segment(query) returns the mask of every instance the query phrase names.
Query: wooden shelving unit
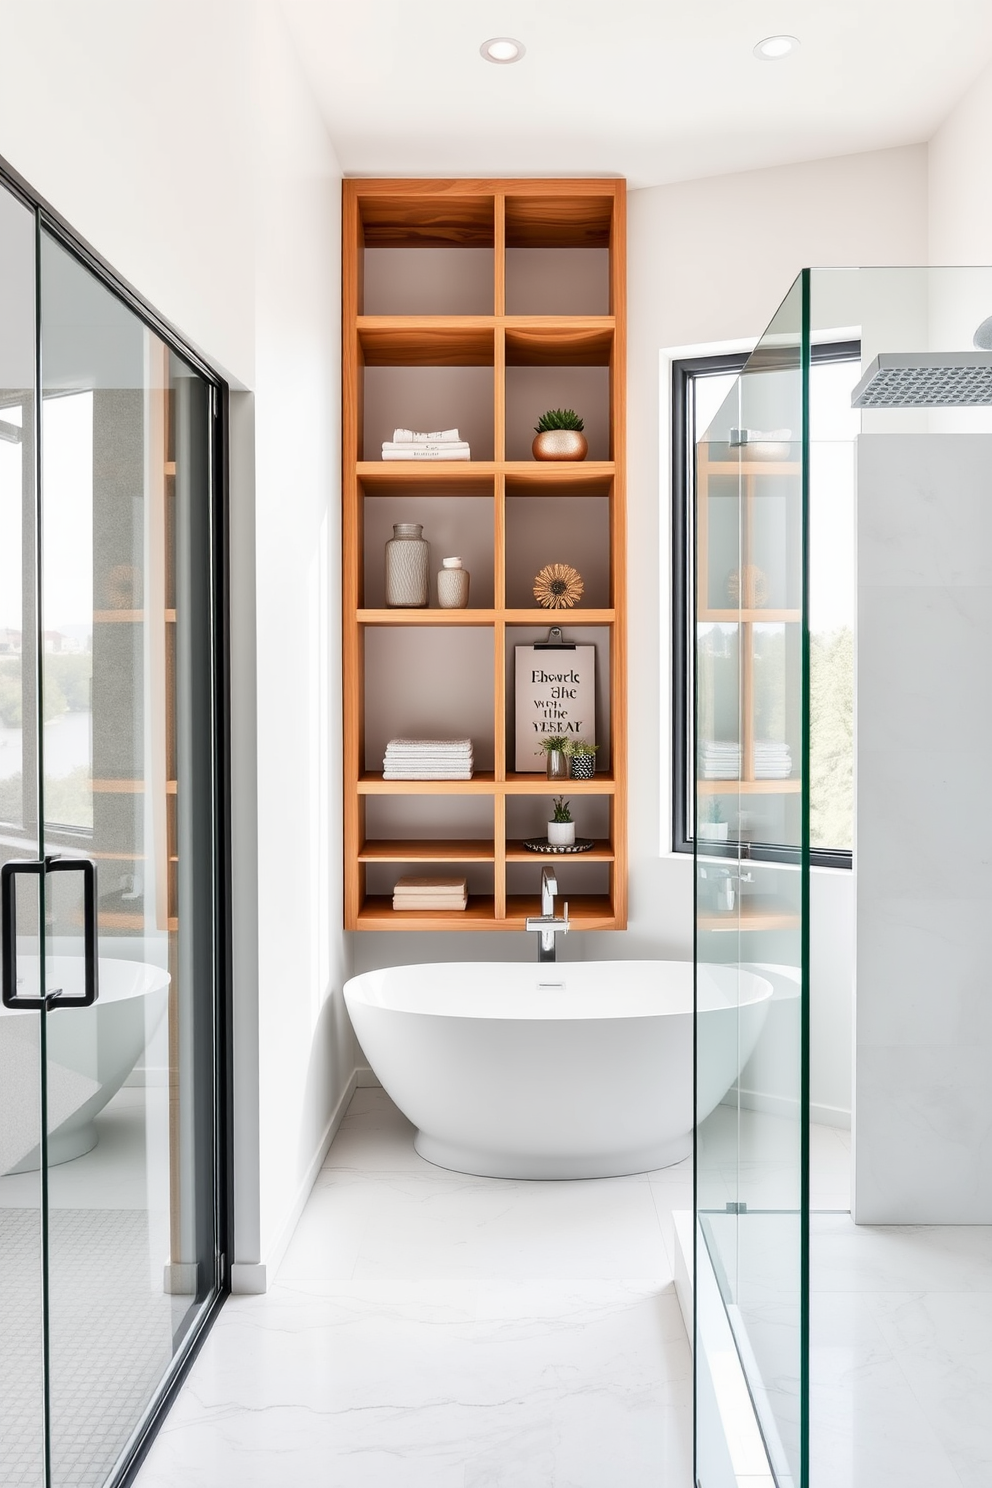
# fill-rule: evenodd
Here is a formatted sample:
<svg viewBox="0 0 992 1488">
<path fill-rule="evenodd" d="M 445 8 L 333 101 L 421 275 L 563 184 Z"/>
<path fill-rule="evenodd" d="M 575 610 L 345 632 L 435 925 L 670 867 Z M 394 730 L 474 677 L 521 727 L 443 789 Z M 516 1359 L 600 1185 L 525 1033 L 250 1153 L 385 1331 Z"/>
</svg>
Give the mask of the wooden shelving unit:
<svg viewBox="0 0 992 1488">
<path fill-rule="evenodd" d="M 345 926 L 357 930 L 522 930 L 526 915 L 538 913 L 540 867 L 554 860 L 575 928 L 618 929 L 626 926 L 626 640 L 624 436 L 625 412 L 625 186 L 617 180 L 351 180 L 343 188 L 343 495 Z M 365 667 L 368 637 L 455 638 L 467 628 L 492 652 L 491 737 L 473 737 L 482 764 L 470 781 L 385 781 L 365 735 L 377 677 Z M 517 774 L 512 766 L 512 647 L 552 625 L 595 630 L 598 669 L 609 677 L 608 724 L 601 718 L 597 738 L 605 768 L 590 781 L 549 782 L 541 773 Z M 416 501 L 441 497 L 453 503 L 452 515 L 481 498 L 491 503 L 491 574 L 473 571 L 473 592 L 487 595 L 486 603 L 463 610 L 390 610 L 365 593 L 370 564 L 382 564 L 381 550 L 365 553 L 368 503 L 400 500 L 416 521 Z M 454 463 L 382 462 L 376 440 L 392 432 L 366 434 L 368 375 L 406 376 L 419 367 L 428 377 L 456 367 L 478 380 L 492 371 L 492 395 L 483 439 L 471 440 L 481 459 Z M 518 553 L 526 544 L 529 498 L 561 501 L 561 522 L 575 528 L 595 506 L 603 517 L 606 577 L 587 607 L 556 612 L 508 603 L 507 522 L 513 521 Z M 415 251 L 429 248 L 482 249 L 491 255 L 485 313 L 377 313 L 365 303 L 366 249 Z M 582 463 L 554 464 L 519 458 L 523 428 L 508 393 L 515 377 L 554 377 L 555 369 L 603 369 L 602 445 Z M 604 266 L 602 305 L 575 304 L 575 313 L 509 313 L 515 293 L 510 257 L 514 251 L 596 249 Z M 588 803 L 609 826 L 588 855 L 541 857 L 522 848 L 519 813 L 561 792 Z M 462 864 L 470 874 L 470 901 L 465 913 L 393 911 L 382 880 L 409 870 L 410 864 Z M 398 815 L 417 798 L 446 798 L 435 836 L 389 827 L 390 797 Z M 489 801 L 493 837 L 451 835 L 451 812 L 466 811 L 474 824 Z M 452 684 L 425 667 L 423 695 Z M 588 278 L 589 255 L 570 260 Z M 491 891 L 472 894 L 472 882 L 485 879 Z M 393 423 L 409 423 L 399 400 Z M 539 272 L 558 261 L 537 254 Z M 560 406 L 579 406 L 563 391 Z M 415 732 L 399 718 L 396 733 Z M 584 891 L 569 893 L 571 876 Z M 529 424 L 549 405 L 535 406 Z"/>
</svg>

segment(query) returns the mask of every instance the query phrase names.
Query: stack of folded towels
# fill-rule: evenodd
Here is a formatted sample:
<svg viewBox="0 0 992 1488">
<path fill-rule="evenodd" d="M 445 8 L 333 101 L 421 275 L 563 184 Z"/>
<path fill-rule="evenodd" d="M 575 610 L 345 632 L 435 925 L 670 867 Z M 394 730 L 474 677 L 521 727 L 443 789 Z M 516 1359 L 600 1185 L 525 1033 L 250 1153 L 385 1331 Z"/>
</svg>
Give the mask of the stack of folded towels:
<svg viewBox="0 0 992 1488">
<path fill-rule="evenodd" d="M 786 743 L 773 741 L 756 741 L 754 748 L 754 771 L 756 779 L 784 779 L 790 777 L 792 772 L 792 765 L 790 749 Z"/>
<path fill-rule="evenodd" d="M 739 779 L 741 764 L 741 746 L 738 742 L 705 740 L 700 744 L 699 761 L 702 778 L 734 780 Z"/>
<path fill-rule="evenodd" d="M 469 443 L 460 440 L 459 431 L 455 429 L 425 433 L 399 428 L 394 430 L 392 441 L 382 442 L 382 460 L 432 460 L 436 461 L 471 460 Z"/>
<path fill-rule="evenodd" d="M 391 780 L 470 780 L 473 774 L 474 762 L 472 739 L 443 740 L 437 739 L 407 739 L 399 738 L 388 741 L 383 761 L 383 779 Z"/>
<path fill-rule="evenodd" d="M 444 876 L 416 876 L 408 875 L 397 880 L 394 886 L 393 910 L 439 910 L 464 911 L 467 906 L 467 881 L 464 877 Z"/>
</svg>

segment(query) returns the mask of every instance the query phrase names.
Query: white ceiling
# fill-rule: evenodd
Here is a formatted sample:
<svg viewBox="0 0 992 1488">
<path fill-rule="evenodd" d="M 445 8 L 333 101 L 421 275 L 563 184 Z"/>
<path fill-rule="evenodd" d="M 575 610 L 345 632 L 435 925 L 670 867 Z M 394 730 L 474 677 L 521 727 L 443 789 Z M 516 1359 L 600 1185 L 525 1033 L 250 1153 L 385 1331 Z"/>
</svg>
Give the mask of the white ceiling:
<svg viewBox="0 0 992 1488">
<path fill-rule="evenodd" d="M 283 8 L 345 171 L 350 174 L 449 175 L 616 174 L 642 186 L 927 140 L 992 55 L 992 0 L 282 0 Z M 512 66 L 494 66 L 479 57 L 479 44 L 493 35 L 511 35 L 525 42 L 527 55 Z M 781 32 L 795 34 L 803 45 L 783 63 L 757 62 L 751 51 L 758 39 Z"/>
</svg>

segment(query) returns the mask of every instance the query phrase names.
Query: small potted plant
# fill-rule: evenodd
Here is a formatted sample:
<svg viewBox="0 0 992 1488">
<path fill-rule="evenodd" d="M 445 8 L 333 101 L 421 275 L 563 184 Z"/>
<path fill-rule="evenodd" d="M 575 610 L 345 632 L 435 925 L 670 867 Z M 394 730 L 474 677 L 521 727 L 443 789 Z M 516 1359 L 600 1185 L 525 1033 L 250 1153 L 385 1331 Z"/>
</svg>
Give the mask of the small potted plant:
<svg viewBox="0 0 992 1488">
<path fill-rule="evenodd" d="M 713 796 L 708 798 L 704 818 L 699 821 L 699 837 L 701 841 L 727 841 L 729 833 L 729 824 L 724 818 L 722 807 L 719 797 Z"/>
<path fill-rule="evenodd" d="M 578 738 L 572 745 L 571 754 L 571 775 L 573 779 L 592 779 L 595 773 L 595 756 L 599 746 Z"/>
<path fill-rule="evenodd" d="M 532 447 L 534 457 L 539 460 L 566 461 L 584 460 L 588 452 L 588 443 L 583 433 L 584 421 L 573 410 L 553 409 L 542 414 L 535 428 L 536 435 Z"/>
<path fill-rule="evenodd" d="M 548 779 L 567 779 L 569 775 L 569 765 L 573 744 L 566 736 L 547 736 L 540 741 L 539 753 L 544 753 L 546 757 L 546 770 Z"/>
<path fill-rule="evenodd" d="M 548 822 L 547 833 L 549 846 L 558 847 L 573 846 L 575 841 L 575 825 L 570 812 L 570 803 L 562 797 L 553 798 L 553 812 L 552 819 Z"/>
</svg>

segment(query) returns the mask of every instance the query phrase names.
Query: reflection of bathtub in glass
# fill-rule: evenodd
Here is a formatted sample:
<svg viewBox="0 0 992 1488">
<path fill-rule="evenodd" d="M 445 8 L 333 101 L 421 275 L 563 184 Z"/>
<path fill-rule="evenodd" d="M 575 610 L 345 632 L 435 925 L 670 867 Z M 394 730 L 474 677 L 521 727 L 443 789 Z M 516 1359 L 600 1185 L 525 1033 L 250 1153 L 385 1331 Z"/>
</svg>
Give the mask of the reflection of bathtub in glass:
<svg viewBox="0 0 992 1488">
<path fill-rule="evenodd" d="M 92 1007 L 52 1011 L 48 1016 L 47 1094 L 49 1130 L 48 1165 L 65 1163 L 91 1150 L 99 1139 L 93 1120 L 124 1084 L 165 1013 L 170 975 L 160 968 L 130 960 L 99 959 L 99 999 Z M 39 1088 L 39 1012 L 0 1008 L 0 1066 L 33 1092 Z M 23 1113 L 23 1131 L 9 1129 L 0 1135 L 0 1173 L 34 1171 L 39 1165 L 37 1106 L 29 1101 Z M 74 994 L 82 988 L 82 958 L 58 955 L 46 958 L 46 982 Z M 25 991 L 33 992 L 37 978 L 38 958 L 20 954 L 17 969 Z"/>
</svg>

